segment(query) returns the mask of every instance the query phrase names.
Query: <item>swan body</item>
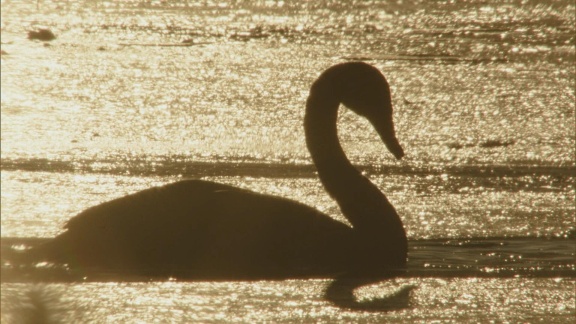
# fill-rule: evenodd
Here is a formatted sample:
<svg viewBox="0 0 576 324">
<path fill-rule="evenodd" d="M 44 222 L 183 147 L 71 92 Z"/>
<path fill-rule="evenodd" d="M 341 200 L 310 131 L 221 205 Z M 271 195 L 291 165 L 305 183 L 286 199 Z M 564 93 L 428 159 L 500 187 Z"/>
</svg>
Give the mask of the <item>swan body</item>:
<svg viewBox="0 0 576 324">
<path fill-rule="evenodd" d="M 34 258 L 60 262 L 83 269 L 101 269 L 123 273 L 196 279 L 260 279 L 331 276 L 343 273 L 376 274 L 406 266 L 407 242 L 402 223 L 394 208 L 378 188 L 356 170 L 345 156 L 338 140 L 336 131 L 337 111 L 341 103 L 369 119 L 390 151 L 398 158 L 403 157 L 403 150 L 395 137 L 389 88 L 385 79 L 377 69 L 365 63 L 351 62 L 332 66 L 313 83 L 307 103 L 305 119 L 306 141 L 321 180 L 328 193 L 335 199 L 352 226 L 346 225 L 312 208 L 292 200 L 261 194 L 227 185 L 197 180 L 187 180 L 145 190 L 89 208 L 68 221 L 66 231 L 48 243 L 30 251 Z"/>
</svg>

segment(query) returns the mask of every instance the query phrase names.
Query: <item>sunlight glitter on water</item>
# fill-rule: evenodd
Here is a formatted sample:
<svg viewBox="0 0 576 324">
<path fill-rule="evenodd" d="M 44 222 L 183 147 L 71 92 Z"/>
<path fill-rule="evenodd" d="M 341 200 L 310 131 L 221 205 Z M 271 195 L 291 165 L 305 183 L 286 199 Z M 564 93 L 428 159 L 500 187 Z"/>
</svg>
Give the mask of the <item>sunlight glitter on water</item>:
<svg viewBox="0 0 576 324">
<path fill-rule="evenodd" d="M 574 281 L 566 279 L 509 279 L 504 281 L 492 279 L 424 279 L 410 280 L 398 280 L 371 285 L 358 289 L 355 294 L 361 299 L 370 299 L 393 293 L 400 285 L 411 283 L 418 287 L 412 292 L 414 309 L 387 313 L 377 312 L 358 313 L 351 311 L 339 311 L 321 298 L 322 292 L 328 282 L 323 280 L 307 281 L 297 280 L 282 282 L 267 282 L 175 283 L 80 284 L 67 286 L 52 284 L 34 288 L 20 284 L 3 284 L 3 300 L 11 299 L 11 309 L 18 309 L 18 304 L 24 301 L 23 293 L 35 289 L 45 296 L 49 305 L 57 309 L 57 314 L 68 322 L 125 322 L 182 321 L 263 322 L 267 321 L 280 322 L 308 321 L 319 322 L 350 321 L 360 320 L 373 323 L 384 321 L 398 322 L 413 321 L 499 321 L 520 320 L 529 322 L 547 319 L 555 323 L 569 321 L 574 312 Z M 3 321 L 11 314 L 2 312 Z M 552 313 L 557 315 L 552 319 L 547 316 Z"/>
<path fill-rule="evenodd" d="M 301 47 L 292 43 L 262 51 L 252 42 L 241 44 L 223 41 L 221 36 L 213 36 L 218 42 L 200 47 L 167 49 L 149 48 L 148 56 L 142 56 L 136 48 L 106 45 L 107 50 L 94 52 L 94 43 L 108 43 L 128 32 L 120 27 L 117 35 L 107 31 L 90 32 L 83 36 L 85 42 L 71 34 L 57 47 L 45 48 L 15 41 L 10 51 L 23 55 L 34 53 L 29 59 L 41 59 L 50 73 L 44 73 L 19 64 L 16 56 L 5 59 L 2 73 L 14 80 L 25 80 L 24 75 L 43 74 L 42 84 L 32 85 L 28 83 L 6 89 L 13 93 L 35 93 L 44 96 L 20 109 L 26 110 L 53 102 L 53 110 L 68 106 L 81 111 L 72 114 L 66 112 L 51 121 L 40 124 L 37 120 L 46 120 L 46 116 L 14 116 L 11 122 L 3 124 L 3 153 L 61 152 L 79 147 L 87 155 L 93 150 L 108 147 L 119 150 L 137 145 L 143 135 L 151 151 L 185 151 L 198 156 L 210 152 L 225 156 L 229 151 L 263 157 L 273 154 L 265 148 L 286 145 L 285 153 L 306 157 L 302 143 L 295 143 L 291 134 L 300 130 L 303 103 L 308 85 L 321 67 L 294 58 L 293 53 Z M 501 74 L 494 66 L 426 65 L 414 68 L 400 61 L 385 61 L 379 64 L 392 64 L 383 70 L 389 77 L 398 114 L 398 129 L 412 156 L 425 161 L 454 161 L 460 163 L 484 163 L 495 159 L 503 161 L 568 163 L 573 157 L 573 139 L 562 135 L 574 131 L 571 91 L 573 80 L 559 87 L 558 81 L 569 78 L 571 70 L 565 76 L 551 80 L 533 69 L 527 69 L 524 61 L 534 54 L 518 52 L 518 61 L 505 64 Z M 446 48 L 439 51 L 454 54 L 469 50 L 466 44 L 451 44 L 454 40 L 472 38 L 478 43 L 497 47 L 493 51 L 501 52 L 508 43 L 445 30 Z M 477 17 L 478 10 L 464 12 L 462 19 L 455 10 L 454 23 L 477 25 L 488 24 L 488 28 L 510 28 L 489 15 Z M 344 23 L 344 32 L 327 25 L 319 42 L 346 57 L 347 51 L 326 41 L 327 36 L 355 34 L 355 25 L 365 22 Z M 93 26 L 135 27 L 129 32 L 138 35 L 151 34 L 138 23 L 117 16 L 114 23 L 93 22 Z M 486 156 L 476 147 L 487 141 L 514 142 L 505 152 L 491 152 Z M 46 57 L 66 55 L 73 40 L 75 52 L 85 53 L 55 63 Z M 399 51 L 374 48 L 361 56 L 377 60 L 381 52 L 394 53 Z M 278 124 L 273 137 L 261 142 L 267 132 L 262 128 L 272 122 Z M 549 19 L 563 15 L 556 9 L 535 8 Z M 543 128 L 551 130 L 544 144 L 539 141 L 542 134 L 529 132 Z M 430 36 L 420 30 L 409 32 L 410 40 Z M 324 49 L 312 46 L 309 56 L 323 57 Z M 362 38 L 353 38 L 350 47 L 366 48 Z M 517 8 L 511 8 L 521 25 L 532 21 L 524 21 Z M 137 18 L 152 20 L 145 26 L 153 30 L 155 15 Z M 549 39 L 550 31 L 545 31 L 550 45 L 571 40 Z M 163 23 L 157 26 L 158 31 L 181 22 L 176 20 L 173 24 Z M 53 140 L 59 138 L 73 138 L 74 145 Z M 9 110 L 18 103 L 7 100 L 2 103 Z M 276 26 L 261 16 L 262 26 Z M 550 68 L 542 63 L 537 63 L 546 75 Z M 107 33 L 108 40 L 99 41 L 100 32 Z M 491 49 L 485 49 L 477 55 L 490 56 Z M 418 21 L 420 14 L 401 18 Z M 266 40 L 274 44 L 274 29 Z M 481 94 L 474 91 L 478 83 L 484 88 Z M 393 42 L 404 47 L 403 36 Z M 418 41 L 409 47 L 422 51 Z M 236 128 L 222 125 L 244 125 L 241 132 Z M 404 130 L 421 129 L 417 135 Z M 241 66 L 259 67 L 258 72 Z M 99 134 L 97 140 L 84 134 Z M 387 38 L 380 46 L 387 46 L 391 40 Z M 480 35 L 491 35 L 481 28 Z M 37 129 L 40 133 L 30 133 L 29 129 Z M 515 67 L 514 73 L 508 72 L 511 65 Z M 87 113 L 91 118 L 77 118 Z M 428 55 L 439 55 L 436 49 Z M 425 24 L 441 24 L 432 20 Z M 44 143 L 37 141 L 41 133 Z M 562 38 L 563 33 L 551 34 Z M 84 20 L 83 28 L 91 22 Z M 517 36 L 524 42 L 522 32 Z M 573 53 L 565 53 L 568 60 Z M 290 23 L 285 28 L 292 32 Z M 298 38 L 309 37 L 301 33 Z M 551 111 L 548 107 L 560 107 Z"/>
<path fill-rule="evenodd" d="M 305 147 L 302 128 L 303 108 L 311 81 L 323 70 L 334 63 L 358 59 L 368 61 L 383 71 L 391 85 L 397 133 L 408 155 L 403 162 L 395 162 L 366 123 L 349 113 L 341 114 L 340 135 L 347 153 L 388 196 L 402 216 L 410 239 L 484 237 L 574 237 L 574 57 L 574 3 L 566 1 L 456 2 L 396 1 L 369 2 L 357 1 L 228 2 L 154 1 L 40 1 L 38 10 L 34 1 L 2 1 L 2 120 L 2 236 L 51 237 L 61 232 L 63 224 L 73 215 L 90 206 L 146 188 L 190 177 L 212 180 L 301 201 L 343 221 L 339 209 L 320 187 Z M 171 282 L 133 283 L 72 283 L 45 286 L 62 300 L 66 322 L 368 322 L 571 322 L 575 313 L 574 278 L 499 278 L 502 264 L 481 269 L 490 278 L 418 277 L 393 280 L 358 289 L 355 296 L 364 300 L 388 294 L 405 285 L 416 285 L 410 309 L 390 312 L 358 312 L 338 308 L 324 299 L 325 280 L 300 280 L 276 282 L 194 283 Z M 534 275 L 557 255 L 532 241 L 519 241 L 520 251 L 509 252 L 504 244 L 482 258 L 516 265 L 519 257 L 536 270 L 525 272 Z M 453 271 L 467 247 L 460 245 L 447 266 L 431 251 L 418 254 L 431 272 Z M 25 39 L 28 29 L 41 25 L 56 31 L 58 38 L 48 46 Z M 29 285 L 2 283 L 2 322 L 6 321 L 5 296 L 29 292 Z M 156 44 L 180 44 L 187 39 L 196 46 L 138 46 Z M 573 263 L 562 262 L 562 269 L 573 269 Z"/>
</svg>

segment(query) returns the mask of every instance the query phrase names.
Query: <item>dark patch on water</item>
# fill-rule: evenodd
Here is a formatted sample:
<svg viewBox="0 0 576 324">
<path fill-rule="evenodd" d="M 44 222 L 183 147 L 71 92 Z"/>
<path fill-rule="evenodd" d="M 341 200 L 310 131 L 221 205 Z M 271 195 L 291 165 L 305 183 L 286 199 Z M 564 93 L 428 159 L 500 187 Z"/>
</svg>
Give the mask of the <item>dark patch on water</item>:
<svg viewBox="0 0 576 324">
<path fill-rule="evenodd" d="M 488 140 L 481 142 L 478 147 L 485 148 L 504 147 L 506 147 L 514 144 L 516 142 L 513 140 Z"/>
<path fill-rule="evenodd" d="M 314 166 L 309 164 L 291 163 L 280 163 L 246 157 L 237 159 L 229 158 L 225 161 L 198 161 L 185 156 L 131 157 L 122 156 L 98 160 L 80 159 L 72 161 L 37 158 L 25 159 L 1 159 L 0 164 L 0 170 L 7 171 L 54 172 L 62 173 L 73 172 L 147 176 L 172 176 L 195 177 L 231 176 L 238 176 L 296 178 L 309 178 L 316 177 Z M 562 177 L 574 177 L 576 173 L 576 166 L 518 165 L 446 165 L 442 166 L 432 165 L 404 165 L 357 165 L 356 167 L 363 172 L 374 175 L 384 174 L 389 175 L 441 175 L 481 177 L 499 177 L 508 176 L 515 177 L 531 175 L 535 177 L 547 176 Z"/>
</svg>

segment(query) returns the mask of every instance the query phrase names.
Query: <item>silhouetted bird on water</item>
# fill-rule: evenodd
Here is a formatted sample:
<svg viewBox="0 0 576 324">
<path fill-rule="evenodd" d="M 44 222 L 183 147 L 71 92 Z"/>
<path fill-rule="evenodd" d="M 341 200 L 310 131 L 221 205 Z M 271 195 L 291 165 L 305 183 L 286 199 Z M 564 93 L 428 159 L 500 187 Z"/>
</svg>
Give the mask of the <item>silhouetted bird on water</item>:
<svg viewBox="0 0 576 324">
<path fill-rule="evenodd" d="M 384 77 L 376 68 L 361 62 L 350 62 L 329 67 L 313 84 L 307 101 L 304 125 L 307 144 L 321 181 L 329 195 L 336 200 L 352 228 L 308 206 L 283 198 L 260 194 L 227 185 L 207 181 L 189 180 L 149 189 L 89 208 L 71 219 L 66 226 L 66 231 L 48 243 L 28 252 L 31 259 L 66 263 L 75 268 L 154 276 L 169 276 L 188 279 L 262 279 L 333 276 L 340 274 L 376 275 L 406 266 L 407 242 L 402 223 L 394 208 L 382 192 L 356 169 L 345 156 L 337 137 L 337 114 L 340 103 L 369 120 L 394 156 L 399 159 L 405 154 L 395 135 L 389 87 Z"/>
</svg>

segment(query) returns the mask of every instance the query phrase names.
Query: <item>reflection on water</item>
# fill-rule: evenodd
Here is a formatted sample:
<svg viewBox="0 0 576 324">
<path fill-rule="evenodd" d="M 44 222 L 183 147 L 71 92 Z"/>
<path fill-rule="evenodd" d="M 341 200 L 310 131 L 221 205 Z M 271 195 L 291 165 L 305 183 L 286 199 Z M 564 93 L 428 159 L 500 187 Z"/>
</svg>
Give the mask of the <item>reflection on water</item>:
<svg viewBox="0 0 576 324">
<path fill-rule="evenodd" d="M 416 321 L 447 321 L 470 322 L 508 321 L 568 323 L 574 318 L 574 280 L 566 279 L 517 278 L 504 280 L 491 278 L 416 278 L 412 279 L 397 279 L 368 286 L 358 289 L 355 293 L 361 301 L 393 293 L 404 284 L 417 286 L 411 293 L 411 308 L 389 312 L 362 312 L 339 309 L 323 299 L 323 292 L 329 282 L 322 280 L 294 280 L 278 282 L 236 282 L 182 283 L 175 282 L 123 283 L 56 284 L 43 285 L 38 288 L 56 296 L 66 322 L 128 323 L 161 321 L 172 322 L 228 322 L 232 323 L 249 322 L 355 322 L 360 321 L 372 323 Z M 2 284 L 3 300 L 35 288 L 21 284 Z M 7 321 L 10 315 L 2 312 L 2 322 Z"/>
<path fill-rule="evenodd" d="M 277 282 L 110 282 L 54 283 L 33 287 L 28 283 L 2 283 L 2 323 L 35 299 L 51 300 L 63 322 L 374 322 L 491 321 L 567 323 L 574 318 L 574 198 L 575 111 L 574 100 L 574 5 L 571 1 L 451 2 L 401 1 L 364 2 L 314 1 L 201 2 L 189 1 L 38 1 L 2 1 L 1 112 L 2 237 L 54 237 L 66 220 L 85 208 L 142 189 L 191 177 L 213 180 L 301 201 L 343 221 L 340 211 L 320 187 L 305 148 L 302 129 L 303 106 L 310 82 L 329 65 L 352 59 L 367 60 L 383 71 L 391 85 L 397 133 L 408 154 L 403 162 L 393 162 L 367 123 L 346 112 L 340 115 L 339 133 L 348 156 L 387 194 L 403 218 L 412 246 L 412 274 L 354 290 L 360 301 L 391 295 L 401 287 L 414 285 L 409 308 L 385 313 L 370 313 L 339 309 L 324 299 L 327 280 L 293 280 Z M 42 25 L 54 30 L 57 38 L 48 45 L 26 39 L 27 31 Z M 473 239 L 502 238 L 495 246 L 476 245 Z M 4 312 L 6 304 L 16 312 Z"/>
</svg>

